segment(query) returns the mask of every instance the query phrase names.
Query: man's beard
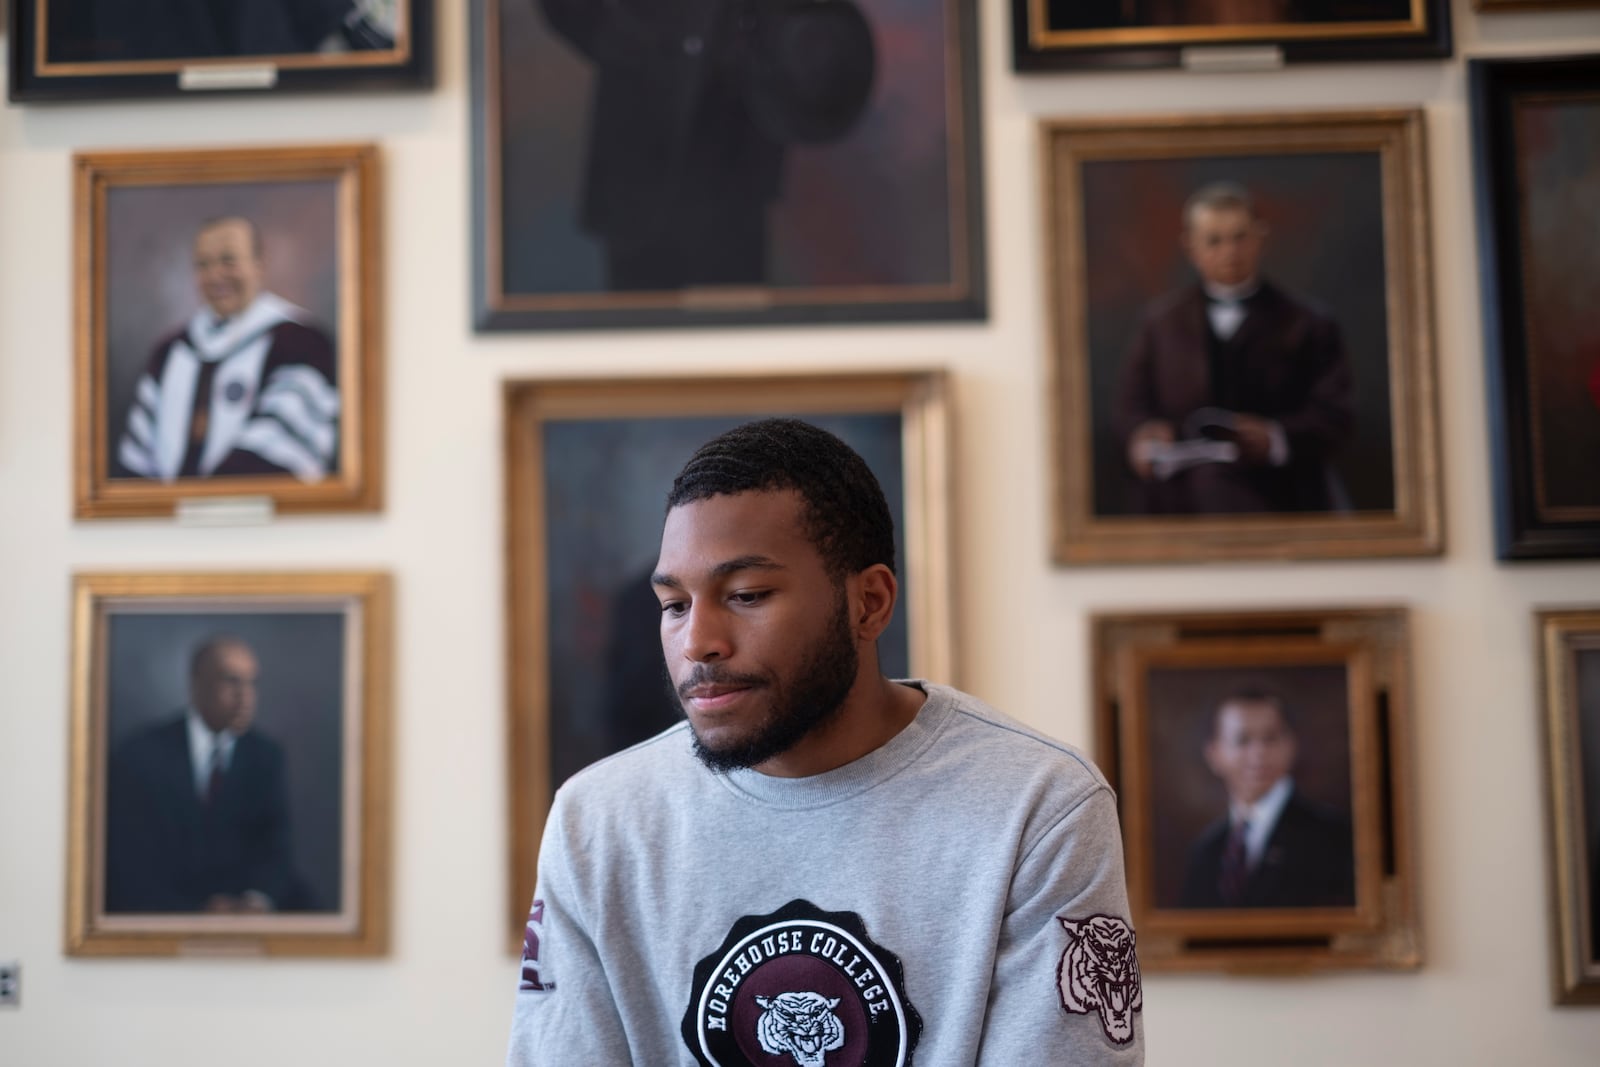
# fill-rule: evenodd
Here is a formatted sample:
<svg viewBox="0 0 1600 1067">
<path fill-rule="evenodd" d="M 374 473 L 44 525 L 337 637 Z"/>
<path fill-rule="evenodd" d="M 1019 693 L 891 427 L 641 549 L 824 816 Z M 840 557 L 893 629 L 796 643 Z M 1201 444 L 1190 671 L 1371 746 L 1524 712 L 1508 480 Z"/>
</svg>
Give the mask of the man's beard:
<svg viewBox="0 0 1600 1067">
<path fill-rule="evenodd" d="M 719 671 L 715 666 L 701 665 L 679 688 L 680 707 L 684 689 L 717 682 L 746 683 L 768 689 L 773 703 L 762 721 L 754 725 L 750 735 L 718 749 L 705 745 L 690 721 L 694 754 L 709 770 L 719 773 L 756 766 L 785 753 L 837 714 L 855 681 L 859 659 L 849 621 L 848 601 L 841 587 L 836 610 L 825 634 L 809 648 L 791 678 L 774 680 Z"/>
</svg>

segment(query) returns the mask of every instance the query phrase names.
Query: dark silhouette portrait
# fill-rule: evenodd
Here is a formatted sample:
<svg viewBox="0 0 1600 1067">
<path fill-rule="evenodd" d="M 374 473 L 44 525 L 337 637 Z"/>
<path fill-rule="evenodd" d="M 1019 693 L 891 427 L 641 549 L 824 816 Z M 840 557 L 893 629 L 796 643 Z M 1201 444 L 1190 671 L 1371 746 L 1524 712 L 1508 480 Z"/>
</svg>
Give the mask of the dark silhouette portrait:
<svg viewBox="0 0 1600 1067">
<path fill-rule="evenodd" d="M 1254 908 L 1349 907 L 1355 904 L 1353 841 L 1349 820 L 1298 794 L 1292 773 L 1297 757 L 1297 741 L 1281 697 L 1262 689 L 1244 689 L 1223 700 L 1217 707 L 1203 754 L 1207 766 L 1224 787 L 1228 810 L 1205 830 L 1190 850 L 1179 904 L 1188 908 Z"/>
<path fill-rule="evenodd" d="M 394 3 L 381 0 L 135 0 L 49 0 L 47 22 L 47 54 L 52 62 L 101 62 L 287 55 L 307 53 L 388 50 L 395 47 Z"/>
<path fill-rule="evenodd" d="M 1353 433 L 1352 378 L 1339 325 L 1322 309 L 1284 290 L 1259 272 L 1268 229 L 1242 185 L 1216 181 L 1191 195 L 1182 211 L 1182 245 L 1197 278 L 1147 306 L 1118 377 L 1114 427 L 1133 481 L 1132 512 L 1155 514 L 1230 514 L 1350 511 L 1349 493 L 1330 461 Z"/>
<path fill-rule="evenodd" d="M 156 342 L 140 375 L 112 459 L 113 475 L 171 482 L 181 477 L 290 475 L 305 483 L 319 482 L 338 468 L 340 400 L 335 349 L 328 336 L 305 310 L 266 289 L 267 261 L 258 229 L 249 219 L 229 215 L 202 222 L 193 242 L 194 279 L 201 306 L 188 321 Z"/>
<path fill-rule="evenodd" d="M 550 27 L 595 68 L 581 209 L 581 226 L 603 245 L 608 286 L 613 290 L 666 290 L 692 286 L 764 284 L 768 276 L 768 211 L 783 192 L 785 157 L 789 145 L 826 143 L 844 137 L 864 111 L 872 89 L 876 56 L 871 28 L 852 0 L 756 3 L 740 0 L 538 0 Z"/>
<path fill-rule="evenodd" d="M 285 755 L 279 744 L 255 726 L 259 664 L 254 649 L 241 638 L 223 634 L 210 637 L 194 651 L 189 667 L 187 706 L 131 735 L 112 752 L 107 777 L 105 912 L 254 914 L 312 909 L 318 906 L 292 863 Z"/>
</svg>

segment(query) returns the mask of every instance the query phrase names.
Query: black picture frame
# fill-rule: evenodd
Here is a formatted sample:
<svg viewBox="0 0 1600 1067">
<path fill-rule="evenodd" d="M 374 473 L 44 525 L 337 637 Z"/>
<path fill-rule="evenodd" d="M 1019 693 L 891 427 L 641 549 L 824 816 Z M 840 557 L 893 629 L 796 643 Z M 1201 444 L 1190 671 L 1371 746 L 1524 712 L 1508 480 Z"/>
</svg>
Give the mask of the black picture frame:
<svg viewBox="0 0 1600 1067">
<path fill-rule="evenodd" d="M 616 103 L 617 80 L 635 76 L 634 66 L 595 67 L 549 27 L 538 0 L 473 0 L 470 9 L 472 46 L 473 322 L 477 331 L 983 319 L 987 313 L 975 0 L 850 0 L 805 7 L 860 11 L 873 39 L 873 79 L 861 111 L 838 139 L 814 143 L 780 139 L 768 120 L 755 134 L 752 81 L 737 82 L 737 116 L 700 144 L 727 152 L 775 184 L 748 190 L 698 207 L 717 224 L 679 226 L 682 232 L 723 232 L 726 203 L 744 203 L 747 236 L 753 226 L 763 246 L 734 269 L 714 269 L 680 282 L 676 272 L 620 281 L 619 250 L 671 212 L 616 208 L 641 202 L 637 191 L 660 166 L 628 163 L 606 169 L 607 208 L 595 209 L 590 188 L 590 115 L 608 133 L 606 159 L 614 164 L 644 135 L 672 138 L 673 121 L 640 120 L 631 130 L 599 118 L 601 107 Z M 719 46 L 711 30 L 682 37 L 682 51 L 710 64 Z M 675 266 L 689 241 L 680 235 L 666 262 Z M 707 22 L 726 5 L 711 2 L 697 9 Z M 763 196 L 764 214 L 753 224 L 749 204 Z M 649 29 L 672 21 L 650 9 Z M 604 114 L 620 120 L 636 113 L 623 107 Z M 646 27 L 646 18 L 623 7 L 624 16 Z"/>
<path fill-rule="evenodd" d="M 312 46 L 288 53 L 275 44 L 262 54 L 172 54 L 168 37 L 137 43 L 94 36 L 96 12 L 86 11 L 88 0 L 71 0 L 78 10 L 59 0 L 11 0 L 7 17 L 9 66 L 8 99 L 15 103 L 103 100 L 143 97 L 206 95 L 213 92 L 317 92 L 429 88 L 434 80 L 434 0 L 393 0 L 394 17 L 391 45 L 326 52 Z M 165 12 L 152 4 L 140 25 L 160 20 Z M 205 48 L 192 37 L 177 47 Z M 127 16 L 124 0 L 115 0 L 117 10 Z M 52 41 L 52 24 L 60 31 Z"/>
<path fill-rule="evenodd" d="M 1571 255 L 1595 257 L 1586 234 L 1552 217 L 1565 201 L 1595 193 L 1593 176 L 1562 179 L 1561 152 L 1581 152 L 1600 135 L 1600 54 L 1471 61 L 1468 66 L 1493 481 L 1496 555 L 1504 561 L 1600 557 L 1600 492 L 1593 491 L 1593 457 L 1600 446 L 1600 428 L 1600 340 L 1590 345 L 1592 305 L 1575 286 L 1592 287 L 1593 273 L 1579 274 L 1564 285 L 1554 271 L 1572 270 Z M 1530 150 L 1520 137 L 1529 121 L 1540 122 L 1540 148 Z M 1593 381 L 1585 381 L 1584 365 L 1592 365 Z"/>
<path fill-rule="evenodd" d="M 1081 69 L 1135 69 L 1169 67 L 1256 69 L 1300 62 L 1430 59 L 1448 57 L 1452 51 L 1450 4 L 1445 0 L 1312 0 L 1303 6 L 1316 9 L 1282 21 L 1179 23 L 1162 14 L 1160 0 L 1011 0 L 1013 67 L 1020 73 Z M 1384 8 L 1409 5 L 1405 14 Z"/>
</svg>

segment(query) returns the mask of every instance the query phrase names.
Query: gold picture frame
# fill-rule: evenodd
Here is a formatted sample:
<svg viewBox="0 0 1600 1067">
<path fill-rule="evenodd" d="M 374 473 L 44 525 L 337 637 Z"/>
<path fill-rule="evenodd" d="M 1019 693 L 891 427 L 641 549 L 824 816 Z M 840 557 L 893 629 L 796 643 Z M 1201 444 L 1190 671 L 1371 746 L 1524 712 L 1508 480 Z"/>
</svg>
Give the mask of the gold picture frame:
<svg viewBox="0 0 1600 1067">
<path fill-rule="evenodd" d="M 1443 542 L 1423 112 L 1393 111 L 1196 115 L 1125 119 L 1048 121 L 1040 125 L 1052 346 L 1049 381 L 1053 483 L 1053 552 L 1060 564 L 1436 555 Z M 1267 235 L 1255 292 L 1272 296 L 1278 310 L 1239 345 L 1258 410 L 1214 396 L 1207 366 L 1204 296 L 1180 244 L 1188 198 L 1223 182 L 1245 190 Z M 1178 427 L 1179 445 L 1207 444 L 1214 427 L 1186 428 L 1200 414 L 1277 419 L 1285 454 L 1252 466 L 1207 457 L 1166 476 L 1134 473 L 1130 425 L 1145 405 Z M 1311 382 L 1298 369 L 1269 387 L 1265 361 L 1276 342 L 1296 336 L 1300 354 L 1312 329 L 1324 367 Z M 1242 500 L 1203 490 L 1201 479 L 1249 487 Z"/>
<path fill-rule="evenodd" d="M 1539 651 L 1546 778 L 1546 807 L 1549 831 L 1553 993 L 1559 1004 L 1600 1004 L 1600 606 L 1543 609 L 1535 612 L 1536 636 Z"/>
<path fill-rule="evenodd" d="M 81 153 L 75 156 L 75 384 L 74 493 L 76 518 L 158 515 L 245 500 L 281 511 L 377 510 L 382 498 L 381 270 L 379 153 L 375 145 L 350 144 L 302 147 Z M 251 276 L 199 274 L 195 257 L 201 239 L 254 243 Z M 251 256 L 226 244 L 208 252 L 209 263 Z M 309 369 L 319 377 L 310 384 L 291 376 L 278 388 L 272 375 Z M 199 394 L 204 382 L 213 382 L 209 405 Z"/>
<path fill-rule="evenodd" d="M 1403 608 L 1098 614 L 1093 619 L 1097 761 L 1119 793 L 1133 923 L 1140 933 L 1140 963 L 1146 970 L 1250 972 L 1347 968 L 1415 969 L 1421 962 L 1412 799 L 1407 619 Z M 1227 874 L 1230 830 L 1246 814 L 1264 827 Z"/>
<path fill-rule="evenodd" d="M 520 952 L 545 818 L 557 785 L 580 767 L 669 726 L 681 715 L 667 688 L 659 643 L 659 612 L 648 579 L 657 557 L 666 495 L 675 474 L 697 446 L 735 424 L 771 414 L 807 418 L 837 433 L 860 452 L 879 478 L 897 521 L 902 607 L 880 643 L 886 672 L 947 680 L 956 676 L 952 597 L 950 422 L 947 379 L 939 370 L 865 373 L 523 381 L 505 385 L 510 880 L 506 917 L 510 945 Z"/>
<path fill-rule="evenodd" d="M 387 952 L 389 930 L 391 582 L 378 573 L 110 573 L 77 575 L 74 583 L 65 951 L 70 956 L 376 956 Z M 192 733 L 212 721 L 211 685 L 222 676 L 219 655 L 232 656 L 229 683 L 249 690 L 247 718 L 226 746 L 229 759 L 206 778 Z"/>
</svg>

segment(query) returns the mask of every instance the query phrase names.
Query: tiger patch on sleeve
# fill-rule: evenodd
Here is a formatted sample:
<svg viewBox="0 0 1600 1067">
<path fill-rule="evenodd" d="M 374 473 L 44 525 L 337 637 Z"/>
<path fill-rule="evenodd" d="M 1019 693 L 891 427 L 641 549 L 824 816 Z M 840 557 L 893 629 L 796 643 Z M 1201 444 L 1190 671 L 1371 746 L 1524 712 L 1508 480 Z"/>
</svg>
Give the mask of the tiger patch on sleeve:
<svg viewBox="0 0 1600 1067">
<path fill-rule="evenodd" d="M 1068 1013 L 1083 1014 L 1097 1011 L 1105 1035 L 1113 1044 L 1122 1045 L 1133 1040 L 1134 1014 L 1142 1010 L 1142 985 L 1136 953 L 1134 932 L 1126 921 L 1112 916 L 1096 915 L 1081 920 L 1057 917 L 1069 938 L 1058 969 L 1058 985 L 1062 1006 Z"/>
</svg>

